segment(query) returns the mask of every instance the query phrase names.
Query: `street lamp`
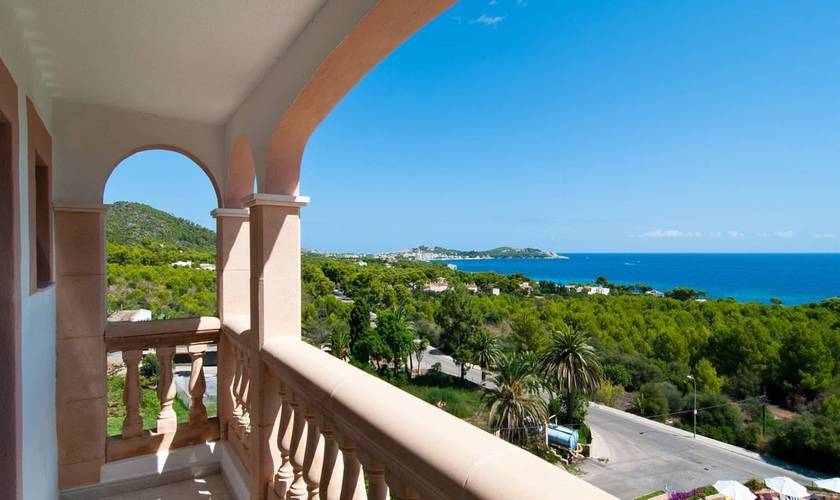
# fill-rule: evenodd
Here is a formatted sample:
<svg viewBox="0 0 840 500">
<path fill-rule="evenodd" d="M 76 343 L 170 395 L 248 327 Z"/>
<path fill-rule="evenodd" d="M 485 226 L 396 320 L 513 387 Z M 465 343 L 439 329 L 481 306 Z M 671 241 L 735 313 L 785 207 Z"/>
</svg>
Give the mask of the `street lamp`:
<svg viewBox="0 0 840 500">
<path fill-rule="evenodd" d="M 693 437 L 696 438 L 697 416 L 697 391 L 696 380 L 694 376 L 688 374 L 687 379 L 693 380 L 694 392 L 694 399 L 693 422 Z"/>
</svg>

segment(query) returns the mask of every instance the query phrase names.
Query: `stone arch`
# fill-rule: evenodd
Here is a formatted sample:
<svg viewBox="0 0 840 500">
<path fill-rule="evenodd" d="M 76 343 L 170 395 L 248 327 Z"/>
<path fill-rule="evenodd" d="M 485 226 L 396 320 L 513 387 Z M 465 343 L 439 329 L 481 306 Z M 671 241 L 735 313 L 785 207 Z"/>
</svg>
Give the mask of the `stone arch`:
<svg viewBox="0 0 840 500">
<path fill-rule="evenodd" d="M 242 208 L 242 198 L 253 192 L 256 175 L 254 155 L 250 143 L 247 138 L 243 136 L 239 136 L 235 142 L 228 163 L 227 181 L 225 185 L 224 200 L 224 208 Z"/>
<path fill-rule="evenodd" d="M 259 186 L 262 192 L 289 195 L 297 195 L 299 191 L 300 167 L 305 146 L 313 131 L 343 97 L 374 67 L 407 39 L 431 20 L 453 4 L 456 0 L 429 0 L 417 1 L 395 0 L 382 0 L 367 14 L 355 28 L 330 54 L 319 67 L 276 126 L 271 136 L 266 161 L 265 186 Z"/>
<path fill-rule="evenodd" d="M 116 168 L 126 159 L 136 154 L 144 151 L 161 150 L 176 152 L 192 160 L 205 174 L 209 180 L 212 186 L 216 196 L 216 203 L 218 207 L 222 207 L 222 199 L 221 190 L 218 182 L 213 173 L 201 159 L 186 149 L 171 145 L 163 144 L 153 144 L 134 148 L 121 156 L 114 162 L 110 165 L 106 175 L 103 180 L 99 190 L 100 199 L 104 199 L 104 194 L 108 181 Z"/>
</svg>

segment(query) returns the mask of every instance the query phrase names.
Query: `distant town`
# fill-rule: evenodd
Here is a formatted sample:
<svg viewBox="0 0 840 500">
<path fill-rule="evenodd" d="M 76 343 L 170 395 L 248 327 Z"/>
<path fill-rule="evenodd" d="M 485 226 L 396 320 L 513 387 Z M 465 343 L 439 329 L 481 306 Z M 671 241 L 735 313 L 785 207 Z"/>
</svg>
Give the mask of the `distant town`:
<svg viewBox="0 0 840 500">
<path fill-rule="evenodd" d="M 487 250 L 458 250 L 435 246 L 431 247 L 422 245 L 417 247 L 393 252 L 383 252 L 371 254 L 357 253 L 331 253 L 308 250 L 307 253 L 319 254 L 330 257 L 360 258 L 367 257 L 375 257 L 386 261 L 398 259 L 406 259 L 420 261 L 453 260 L 517 259 L 568 259 L 568 257 L 558 254 L 552 251 L 533 248 L 500 247 Z"/>
</svg>

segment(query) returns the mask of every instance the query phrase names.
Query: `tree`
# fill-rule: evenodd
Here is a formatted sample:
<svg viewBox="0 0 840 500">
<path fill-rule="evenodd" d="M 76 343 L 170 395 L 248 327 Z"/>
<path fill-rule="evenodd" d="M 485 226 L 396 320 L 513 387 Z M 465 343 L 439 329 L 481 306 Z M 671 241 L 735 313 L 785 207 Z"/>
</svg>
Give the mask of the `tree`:
<svg viewBox="0 0 840 500">
<path fill-rule="evenodd" d="M 608 287 L 609 283 L 606 277 L 604 276 L 598 276 L 596 280 L 596 284 L 599 286 L 604 287 Z"/>
<path fill-rule="evenodd" d="M 427 348 L 429 347 L 429 342 L 427 338 L 422 337 L 420 338 L 414 339 L 413 344 L 414 351 L 414 355 L 417 360 L 418 364 L 418 372 L 422 373 L 422 366 L 421 364 Z"/>
<path fill-rule="evenodd" d="M 550 343 L 543 357 L 543 364 L 546 377 L 555 384 L 554 391 L 560 395 L 565 389 L 567 416 L 567 423 L 573 424 L 573 410 L 576 393 L 590 394 L 599 386 L 602 379 L 602 372 L 596 351 L 590 343 L 590 335 L 569 325 L 554 333 Z"/>
<path fill-rule="evenodd" d="M 460 365 L 461 379 L 465 379 L 466 371 L 466 365 L 472 358 L 472 348 L 473 339 L 481 325 L 481 315 L 472 298 L 463 286 L 457 286 L 442 293 L 440 306 L 435 317 L 437 323 L 442 329 L 441 339 L 445 346 L 452 354 L 454 361 Z"/>
<path fill-rule="evenodd" d="M 534 311 L 526 310 L 521 310 L 513 317 L 511 327 L 512 331 L 511 335 L 520 350 L 525 351 L 540 352 L 548 344 L 548 337 L 544 327 L 536 315 Z"/>
<path fill-rule="evenodd" d="M 368 329 L 356 342 L 351 345 L 351 352 L 354 359 L 361 363 L 367 363 L 373 360 L 378 370 L 380 367 L 380 360 L 390 358 L 391 354 L 387 345 L 380 336 L 376 329 Z"/>
<path fill-rule="evenodd" d="M 379 335 L 388 348 L 393 362 L 393 369 L 395 377 L 398 373 L 398 368 L 402 365 L 404 360 L 409 357 L 412 351 L 414 337 L 413 330 L 413 325 L 409 322 L 400 308 L 397 308 L 392 311 L 387 312 L 379 316 L 377 330 Z"/>
<path fill-rule="evenodd" d="M 705 358 L 701 358 L 695 365 L 694 373 L 697 383 L 698 391 L 710 394 L 716 394 L 720 393 L 723 383 L 723 379 L 717 375 L 715 368 L 709 360 Z"/>
<path fill-rule="evenodd" d="M 342 360 L 347 361 L 350 356 L 350 339 L 349 332 L 344 329 L 335 329 L 329 337 L 329 342 L 330 354 Z"/>
<path fill-rule="evenodd" d="M 354 302 L 349 321 L 350 329 L 351 346 L 364 335 L 366 331 L 370 329 L 370 307 L 364 299 L 359 299 Z"/>
<path fill-rule="evenodd" d="M 546 404 L 540 394 L 541 384 L 538 376 L 533 373 L 527 363 L 523 362 L 519 354 L 500 355 L 494 375 L 490 377 L 490 383 L 495 389 L 488 390 L 482 396 L 482 404 L 488 412 L 488 426 L 497 430 L 502 438 L 512 443 L 523 444 L 527 439 L 527 428 L 545 422 L 547 415 Z"/>
<path fill-rule="evenodd" d="M 481 370 L 481 376 L 482 384 L 485 380 L 486 374 L 486 370 L 494 367 L 501 353 L 498 337 L 491 334 L 485 330 L 481 330 L 475 337 L 473 343 L 473 352 L 475 364 L 478 364 Z"/>
</svg>

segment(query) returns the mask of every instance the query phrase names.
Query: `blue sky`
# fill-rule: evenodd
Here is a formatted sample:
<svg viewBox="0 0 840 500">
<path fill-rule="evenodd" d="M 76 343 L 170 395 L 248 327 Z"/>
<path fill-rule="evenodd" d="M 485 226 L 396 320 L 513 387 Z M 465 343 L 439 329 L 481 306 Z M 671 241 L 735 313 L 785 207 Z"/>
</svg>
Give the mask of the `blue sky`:
<svg viewBox="0 0 840 500">
<path fill-rule="evenodd" d="M 503 245 L 540 247 L 561 251 L 733 251 L 737 252 L 840 251 L 840 2 L 627 1 L 463 0 L 412 38 L 375 69 L 343 100 L 314 133 L 304 155 L 301 192 L 313 199 L 303 213 L 303 243 L 305 247 L 339 251 L 378 251 L 430 244 L 469 249 Z M 214 204 L 212 188 L 198 167 L 172 153 L 148 152 L 131 158 L 118 168 L 106 188 L 106 201 L 128 199 L 147 202 L 203 224 L 213 225 L 207 214 Z M 151 182 L 160 172 L 173 181 L 163 186 Z"/>
</svg>

